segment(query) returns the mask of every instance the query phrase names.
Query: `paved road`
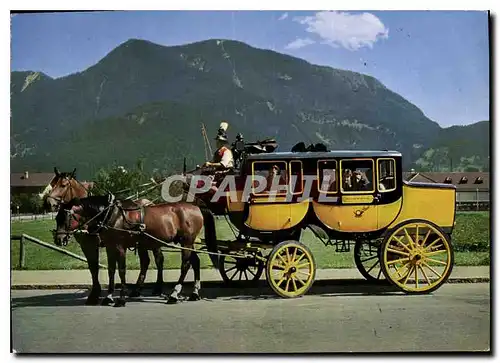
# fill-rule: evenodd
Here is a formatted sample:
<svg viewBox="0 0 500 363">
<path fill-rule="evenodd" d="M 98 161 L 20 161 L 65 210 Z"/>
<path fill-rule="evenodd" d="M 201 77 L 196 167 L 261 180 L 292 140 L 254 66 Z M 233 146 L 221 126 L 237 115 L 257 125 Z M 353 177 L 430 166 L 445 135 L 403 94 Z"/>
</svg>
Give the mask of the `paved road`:
<svg viewBox="0 0 500 363">
<path fill-rule="evenodd" d="M 346 286 L 336 285 L 313 288 L 308 296 L 298 299 L 279 299 L 266 290 L 216 290 L 204 289 L 205 299 L 197 302 L 182 302 L 176 305 L 166 305 L 162 299 L 153 297 L 128 302 L 124 308 L 82 306 L 87 292 L 74 290 L 38 290 L 12 291 L 12 315 L 13 347 L 18 352 L 156 352 L 165 353 L 264 352 L 268 353 L 315 352 L 458 351 L 482 351 L 490 349 L 490 308 L 489 283 L 471 284 L 446 284 L 433 294 L 425 296 L 407 296 L 393 291 L 392 287 L 373 287 L 365 285 Z"/>
</svg>

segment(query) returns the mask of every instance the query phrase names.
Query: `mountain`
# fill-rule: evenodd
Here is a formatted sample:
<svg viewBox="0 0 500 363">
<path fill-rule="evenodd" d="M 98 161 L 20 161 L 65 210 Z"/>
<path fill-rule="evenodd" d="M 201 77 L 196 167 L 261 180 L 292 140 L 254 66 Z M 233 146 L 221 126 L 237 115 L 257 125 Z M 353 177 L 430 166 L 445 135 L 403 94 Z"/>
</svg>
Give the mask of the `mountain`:
<svg viewBox="0 0 500 363">
<path fill-rule="evenodd" d="M 145 169 L 176 170 L 181 169 L 183 157 L 187 157 L 191 165 L 205 161 L 204 148 L 200 127 L 201 121 L 206 124 L 210 139 L 222 119 L 230 123 L 229 134 L 231 140 L 240 131 L 248 141 L 276 136 L 280 146 L 278 151 L 288 151 L 297 142 L 323 142 L 331 149 L 397 149 L 404 154 L 406 167 L 419 158 L 423 151 L 435 144 L 436 136 L 443 131 L 437 123 L 430 120 L 418 108 L 387 88 L 375 78 L 363 74 L 310 64 L 304 60 L 268 50 L 257 49 L 239 41 L 211 40 L 179 46 L 166 47 L 142 40 L 132 39 L 114 49 L 96 64 L 81 72 L 57 79 L 53 79 L 41 73 L 11 72 L 11 171 L 35 170 L 52 170 L 54 164 L 67 169 L 78 168 L 80 176 L 91 177 L 97 169 L 115 161 L 122 165 L 130 165 L 140 158 L 145 159 Z"/>
<path fill-rule="evenodd" d="M 422 153 L 421 157 L 416 160 L 414 164 L 415 168 L 422 171 L 489 171 L 490 158 L 490 135 L 489 133 L 490 125 L 489 121 L 481 121 L 470 125 L 449 127 L 440 130 L 437 137 L 430 147 Z"/>
</svg>

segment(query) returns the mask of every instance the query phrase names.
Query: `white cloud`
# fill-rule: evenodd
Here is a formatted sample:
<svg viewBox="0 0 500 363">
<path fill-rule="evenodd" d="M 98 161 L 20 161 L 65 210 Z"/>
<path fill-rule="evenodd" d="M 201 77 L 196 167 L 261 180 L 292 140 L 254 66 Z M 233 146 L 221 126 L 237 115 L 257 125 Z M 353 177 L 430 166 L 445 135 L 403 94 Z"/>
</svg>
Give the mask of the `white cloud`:
<svg viewBox="0 0 500 363">
<path fill-rule="evenodd" d="M 333 47 L 337 47 L 341 46 L 350 50 L 357 50 L 366 46 L 372 48 L 374 43 L 381 39 L 387 39 L 389 31 L 381 21 L 374 15 L 370 13 L 352 14 L 344 12 L 328 11 L 317 12 L 314 16 L 300 17 L 293 18 L 295 21 L 307 26 L 306 31 L 318 35 L 321 39 L 323 44 L 327 44 Z"/>
<path fill-rule="evenodd" d="M 297 38 L 297 39 L 291 42 L 287 45 L 286 44 L 285 49 L 298 49 L 315 43 L 315 41 L 309 38 Z"/>
<path fill-rule="evenodd" d="M 286 12 L 282 14 L 278 19 L 279 21 L 286 20 L 284 19 L 288 18 L 288 12 Z"/>
</svg>

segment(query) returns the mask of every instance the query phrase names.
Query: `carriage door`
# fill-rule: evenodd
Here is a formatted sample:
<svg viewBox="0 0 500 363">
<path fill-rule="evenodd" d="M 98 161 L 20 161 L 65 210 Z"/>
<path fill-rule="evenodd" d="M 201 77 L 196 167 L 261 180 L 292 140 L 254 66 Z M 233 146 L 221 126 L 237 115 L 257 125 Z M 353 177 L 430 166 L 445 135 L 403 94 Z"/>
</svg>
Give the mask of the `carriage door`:
<svg viewBox="0 0 500 363">
<path fill-rule="evenodd" d="M 347 232 L 367 232 L 377 230 L 377 202 L 375 180 L 375 167 L 373 159 L 344 159 L 340 160 L 339 181 L 339 192 L 337 200 L 330 203 L 319 200 L 314 207 L 317 217 L 328 227 L 338 231 Z"/>
<path fill-rule="evenodd" d="M 394 158 L 379 158 L 377 161 L 377 177 L 378 203 L 377 212 L 378 210 L 378 229 L 386 228 L 388 226 L 396 219 L 400 211 L 402 203 L 402 187 L 400 181 L 398 184 L 396 169 L 396 163 Z"/>
</svg>

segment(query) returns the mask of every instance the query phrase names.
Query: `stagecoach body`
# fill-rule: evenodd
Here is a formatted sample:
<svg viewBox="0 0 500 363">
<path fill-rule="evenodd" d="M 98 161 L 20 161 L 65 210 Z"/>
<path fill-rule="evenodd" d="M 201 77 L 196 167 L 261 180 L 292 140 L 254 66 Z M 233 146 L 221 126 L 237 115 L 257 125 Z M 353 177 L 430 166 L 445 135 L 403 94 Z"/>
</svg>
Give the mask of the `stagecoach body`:
<svg viewBox="0 0 500 363">
<path fill-rule="evenodd" d="M 226 197 L 217 203 L 217 210 L 227 214 L 231 222 L 240 232 L 234 244 L 223 244 L 222 251 L 227 252 L 238 250 L 258 251 L 260 260 L 264 260 L 268 280 L 273 269 L 283 269 L 280 260 L 298 254 L 310 263 L 308 275 L 312 280 L 300 279 L 300 283 L 309 284 L 304 288 L 293 289 L 292 285 L 298 282 L 285 276 L 269 283 L 280 296 L 291 297 L 304 295 L 312 284 L 315 272 L 315 262 L 308 248 L 299 242 L 302 230 L 310 227 L 316 235 L 328 241 L 324 244 L 347 246 L 351 243 L 355 243 L 355 262 L 363 276 L 371 280 L 388 279 L 407 293 L 425 293 L 436 290 L 450 275 L 453 263 L 451 236 L 455 222 L 455 186 L 446 184 L 406 182 L 402 177 L 402 154 L 395 151 L 331 151 L 327 152 L 276 152 L 244 155 L 240 169 L 235 172 L 236 192 L 227 192 Z M 281 173 L 279 189 L 270 199 L 268 191 L 258 191 L 252 182 L 252 190 L 244 196 L 245 181 L 249 178 L 263 177 L 273 166 L 277 166 Z M 347 182 L 347 176 L 354 171 L 366 179 L 362 188 L 356 188 Z M 363 252 L 366 259 L 379 264 L 377 277 L 363 265 Z M 228 280 L 224 273 L 225 266 L 220 266 L 224 278 Z M 270 250 L 268 257 L 260 257 Z M 295 266 L 292 260 L 287 268 Z M 264 267 L 258 266 L 261 273 Z"/>
</svg>

